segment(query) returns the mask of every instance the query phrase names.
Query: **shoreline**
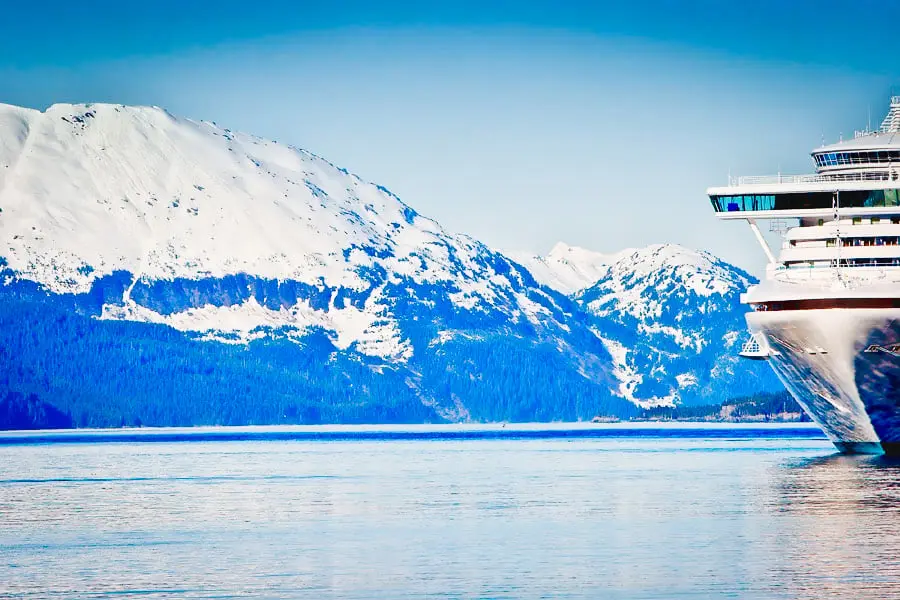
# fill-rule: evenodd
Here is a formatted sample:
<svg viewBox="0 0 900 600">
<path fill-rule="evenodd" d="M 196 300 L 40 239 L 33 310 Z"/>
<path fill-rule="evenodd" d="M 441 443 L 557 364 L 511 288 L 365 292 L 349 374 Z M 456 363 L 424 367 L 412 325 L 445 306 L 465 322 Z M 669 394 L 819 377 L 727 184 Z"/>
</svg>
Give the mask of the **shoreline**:
<svg viewBox="0 0 900 600">
<path fill-rule="evenodd" d="M 758 439 L 763 438 L 788 439 L 826 439 L 820 429 L 813 423 L 752 422 L 746 423 L 692 421 L 624 421 L 613 423 L 576 422 L 572 423 L 485 423 L 393 425 L 305 425 L 154 427 L 103 429 L 25 430 L 0 432 L 0 446 L 66 443 L 124 443 L 247 441 L 347 441 L 462 440 L 628 438 Z"/>
</svg>

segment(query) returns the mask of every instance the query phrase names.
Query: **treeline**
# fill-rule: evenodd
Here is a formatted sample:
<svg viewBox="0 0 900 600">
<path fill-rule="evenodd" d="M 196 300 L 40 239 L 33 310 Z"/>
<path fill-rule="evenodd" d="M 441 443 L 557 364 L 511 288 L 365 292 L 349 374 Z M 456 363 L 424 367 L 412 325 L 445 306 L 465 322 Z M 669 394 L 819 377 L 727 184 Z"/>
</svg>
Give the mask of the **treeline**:
<svg viewBox="0 0 900 600">
<path fill-rule="evenodd" d="M 782 414 L 792 414 L 799 413 L 802 421 L 811 421 L 805 412 L 786 390 L 773 393 L 765 393 L 737 398 L 723 402 L 723 409 L 735 418 L 745 418 L 759 416 L 773 417 Z"/>
<path fill-rule="evenodd" d="M 640 420 L 706 420 L 729 421 L 770 421 L 785 420 L 810 421 L 808 416 L 786 390 L 781 392 L 762 393 L 725 400 L 721 404 L 694 406 L 656 407 L 641 410 L 636 418 Z"/>
<path fill-rule="evenodd" d="M 0 427 L 17 428 L 63 426 L 88 427 L 351 423 L 423 423 L 462 419 L 481 421 L 542 421 L 588 419 L 597 414 L 633 415 L 635 406 L 609 394 L 609 363 L 595 368 L 597 380 L 584 377 L 555 345 L 507 332 L 496 332 L 485 337 L 460 336 L 443 344 L 429 345 L 434 332 L 416 334 L 414 359 L 407 365 L 393 367 L 351 352 L 338 352 L 324 331 L 310 333 L 299 343 L 285 339 L 264 339 L 245 344 L 207 342 L 162 325 L 97 319 L 81 310 L 71 297 L 49 295 L 30 285 L 0 287 L 0 398 L 11 398 L 8 418 Z"/>
<path fill-rule="evenodd" d="M 97 285 L 86 307 L 84 298 L 48 294 L 29 282 L 0 286 L 0 410 L 5 411 L 0 428 L 162 426 L 351 423 L 421 423 L 457 420 L 529 422 L 589 420 L 597 415 L 624 418 L 707 418 L 726 410 L 725 405 L 642 411 L 609 391 L 618 384 L 612 374 L 612 362 L 601 342 L 586 327 L 577 329 L 587 339 L 573 339 L 580 355 L 554 338 L 545 339 L 529 324 L 518 324 L 516 329 L 491 329 L 492 319 L 482 313 L 458 314 L 435 289 L 410 290 L 408 299 L 400 295 L 395 310 L 417 325 L 404 332 L 414 345 L 414 357 L 405 365 L 391 365 L 348 351 L 338 351 L 324 330 L 309 332 L 300 343 L 273 335 L 247 344 L 208 342 L 163 325 L 95 319 L 107 295 L 117 296 L 122 282 L 112 276 L 106 281 L 112 291 Z M 760 395 L 727 406 L 736 418 L 762 411 L 777 414 L 779 398 Z M 441 330 L 459 329 L 454 338 L 434 345 L 439 323 Z M 417 301 L 419 297 L 435 299 L 430 305 Z"/>
<path fill-rule="evenodd" d="M 5 430 L 60 429 L 73 427 L 73 422 L 70 414 L 64 413 L 48 403 L 42 401 L 34 394 L 25 395 L 14 392 L 7 392 L 5 396 L 0 395 L 0 429 Z"/>
<path fill-rule="evenodd" d="M 168 426 L 303 423 L 425 422 L 442 420 L 432 408 L 423 404 L 414 390 L 397 377 L 379 376 L 368 364 L 331 354 L 334 348 L 324 333 L 310 335 L 302 346 L 286 340 L 260 341 L 247 345 L 201 342 L 166 326 L 130 322 L 102 321 L 75 312 L 59 297 L 47 296 L 38 299 L 9 294 L 0 286 L 0 399 L 12 393 L 39 400 L 70 416 L 75 427 Z"/>
<path fill-rule="evenodd" d="M 444 403 L 454 404 L 457 400 L 467 408 L 471 419 L 481 421 L 540 422 L 589 420 L 596 415 L 613 415 L 624 418 L 634 416 L 638 410 L 632 403 L 608 392 L 614 383 L 609 360 L 602 360 L 602 365 L 594 365 L 588 378 L 572 365 L 569 358 L 554 345 L 497 333 L 478 340 L 456 339 L 446 342 L 433 352 L 422 352 L 414 366 L 421 371 L 425 387 Z"/>
</svg>

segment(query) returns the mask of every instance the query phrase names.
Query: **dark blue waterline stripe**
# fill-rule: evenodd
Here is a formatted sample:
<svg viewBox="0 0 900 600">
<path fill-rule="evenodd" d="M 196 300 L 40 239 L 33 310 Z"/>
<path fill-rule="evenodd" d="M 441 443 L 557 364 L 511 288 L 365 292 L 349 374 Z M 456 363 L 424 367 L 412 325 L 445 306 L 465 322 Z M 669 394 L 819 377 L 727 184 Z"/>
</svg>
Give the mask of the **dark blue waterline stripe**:
<svg viewBox="0 0 900 600">
<path fill-rule="evenodd" d="M 697 428 L 671 429 L 667 428 L 540 430 L 419 431 L 233 431 L 195 431 L 152 433 L 93 432 L 89 433 L 43 433 L 7 435 L 0 434 L 0 446 L 47 444 L 139 443 L 267 441 L 346 441 L 473 440 L 560 439 L 718 439 L 801 439 L 818 440 L 826 438 L 819 430 L 808 428 L 748 428 L 701 429 Z"/>
</svg>

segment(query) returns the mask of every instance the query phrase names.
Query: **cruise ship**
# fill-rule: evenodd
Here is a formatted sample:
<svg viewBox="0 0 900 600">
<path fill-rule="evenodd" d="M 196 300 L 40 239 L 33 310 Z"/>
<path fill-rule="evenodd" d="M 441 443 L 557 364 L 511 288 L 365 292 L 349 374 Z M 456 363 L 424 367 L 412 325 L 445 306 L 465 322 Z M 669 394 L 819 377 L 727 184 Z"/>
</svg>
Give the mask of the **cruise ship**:
<svg viewBox="0 0 900 600">
<path fill-rule="evenodd" d="M 890 109 L 878 131 L 859 131 L 851 138 L 812 150 L 815 174 L 730 178 L 727 186 L 709 188 L 707 192 L 719 219 L 746 221 L 768 259 L 765 277 L 741 297 L 751 310 L 745 315 L 750 335 L 740 354 L 749 359 L 766 360 L 796 400 L 841 452 L 900 454 L 900 96 L 891 98 Z M 771 230 L 782 233 L 781 249 L 773 250 L 760 229 L 759 221 L 768 220 Z"/>
</svg>

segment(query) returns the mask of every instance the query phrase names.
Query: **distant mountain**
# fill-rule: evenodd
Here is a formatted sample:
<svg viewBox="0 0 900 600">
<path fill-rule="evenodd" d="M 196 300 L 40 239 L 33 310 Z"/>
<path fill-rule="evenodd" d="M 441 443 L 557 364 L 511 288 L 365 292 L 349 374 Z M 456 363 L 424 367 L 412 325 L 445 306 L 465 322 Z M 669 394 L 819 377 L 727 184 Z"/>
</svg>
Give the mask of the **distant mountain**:
<svg viewBox="0 0 900 600">
<path fill-rule="evenodd" d="M 80 425 L 395 420 L 541 420 L 589 418 L 599 413 L 628 413 L 634 407 L 611 391 L 618 385 L 607 348 L 593 333 L 591 319 L 569 298 L 537 283 L 526 269 L 467 236 L 448 233 L 382 187 L 370 183 L 306 151 L 199 122 L 174 117 L 159 108 L 106 105 L 55 105 L 43 112 L 3 105 L 0 109 L 0 261 L 4 285 L 0 289 L 0 392 L 32 395 L 56 405 Z"/>
<path fill-rule="evenodd" d="M 570 295 L 589 287 L 605 276 L 609 269 L 610 265 L 622 257 L 633 253 L 633 248 L 610 254 L 604 254 L 558 242 L 546 256 L 534 255 L 518 252 L 506 253 L 512 258 L 527 268 L 538 282 L 565 294 Z"/>
<path fill-rule="evenodd" d="M 776 390 L 781 389 L 774 375 L 763 365 L 743 361 L 736 355 L 746 334 L 740 295 L 756 280 L 745 272 L 706 253 L 668 244 L 629 250 L 607 256 L 559 244 L 545 260 L 530 260 L 529 265 L 537 264 L 536 278 L 569 294 L 588 312 L 598 318 L 597 331 L 613 357 L 619 395 L 641 406 L 714 404 L 750 391 Z M 591 273 L 579 281 L 572 273 Z M 574 285 L 582 286 L 573 292 Z"/>
</svg>

